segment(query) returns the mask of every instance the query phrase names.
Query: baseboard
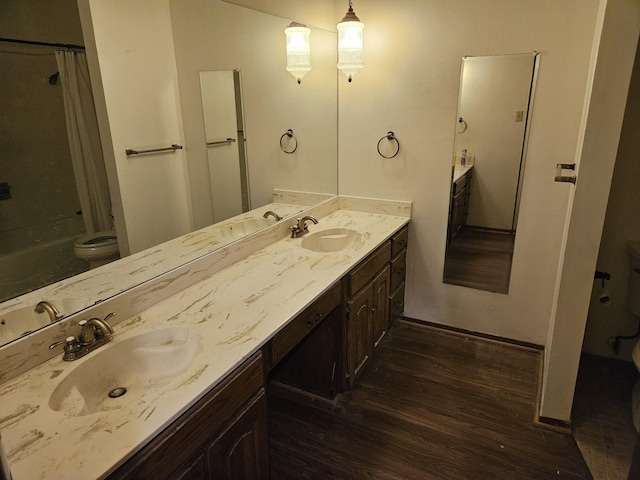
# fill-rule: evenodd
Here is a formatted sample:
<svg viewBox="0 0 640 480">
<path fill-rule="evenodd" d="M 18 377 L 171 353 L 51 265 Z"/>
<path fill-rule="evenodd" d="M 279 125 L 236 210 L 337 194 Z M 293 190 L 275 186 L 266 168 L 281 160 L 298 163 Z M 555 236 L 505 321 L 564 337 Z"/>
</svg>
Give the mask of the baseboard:
<svg viewBox="0 0 640 480">
<path fill-rule="evenodd" d="M 449 333 L 467 336 L 472 336 L 486 340 L 530 350 L 543 351 L 544 346 L 528 342 L 521 341 L 484 333 L 436 323 L 423 320 L 416 319 L 409 317 L 402 316 L 398 318 L 405 321 L 422 325 L 435 329 L 448 332 Z"/>
<path fill-rule="evenodd" d="M 517 348 L 542 352 L 544 351 L 544 347 L 540 345 L 515 340 L 449 326 L 403 316 L 398 319 L 421 325 L 429 328 L 445 332 L 456 335 L 473 336 L 484 340 L 508 345 Z M 571 423 L 564 421 L 547 417 L 540 416 L 540 409 L 542 390 L 542 383 L 544 363 L 544 356 L 540 355 L 534 418 L 533 423 L 538 427 L 564 434 L 571 435 L 572 431 Z"/>
</svg>

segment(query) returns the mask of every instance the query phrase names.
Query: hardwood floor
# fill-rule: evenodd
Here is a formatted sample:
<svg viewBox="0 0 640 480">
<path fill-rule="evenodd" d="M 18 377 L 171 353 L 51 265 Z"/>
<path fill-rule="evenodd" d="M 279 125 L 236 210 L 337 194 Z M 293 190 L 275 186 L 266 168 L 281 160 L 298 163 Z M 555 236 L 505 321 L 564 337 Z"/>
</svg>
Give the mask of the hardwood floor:
<svg viewBox="0 0 640 480">
<path fill-rule="evenodd" d="M 314 400 L 273 387 L 269 391 L 269 428 L 272 480 L 289 479 L 548 479 L 555 478 L 592 479 L 572 437 L 538 428 L 533 425 L 537 380 L 541 352 L 440 330 L 398 319 L 357 385 L 333 402 Z"/>
<path fill-rule="evenodd" d="M 511 266 L 514 244 L 514 236 L 507 233 L 464 227 L 447 248 L 444 276 L 444 282 L 447 283 L 500 293 L 508 293 Z"/>
</svg>

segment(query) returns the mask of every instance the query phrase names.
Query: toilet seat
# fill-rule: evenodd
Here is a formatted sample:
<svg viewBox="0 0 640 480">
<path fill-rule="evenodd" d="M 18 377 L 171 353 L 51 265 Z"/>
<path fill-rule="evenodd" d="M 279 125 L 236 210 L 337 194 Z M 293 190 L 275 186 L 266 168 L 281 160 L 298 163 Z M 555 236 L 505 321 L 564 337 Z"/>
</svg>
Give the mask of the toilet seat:
<svg viewBox="0 0 640 480">
<path fill-rule="evenodd" d="M 119 249 L 117 237 L 113 230 L 98 232 L 83 236 L 77 239 L 74 243 L 74 249 L 76 256 L 89 260 L 106 258 L 110 258 L 119 256 Z"/>
</svg>

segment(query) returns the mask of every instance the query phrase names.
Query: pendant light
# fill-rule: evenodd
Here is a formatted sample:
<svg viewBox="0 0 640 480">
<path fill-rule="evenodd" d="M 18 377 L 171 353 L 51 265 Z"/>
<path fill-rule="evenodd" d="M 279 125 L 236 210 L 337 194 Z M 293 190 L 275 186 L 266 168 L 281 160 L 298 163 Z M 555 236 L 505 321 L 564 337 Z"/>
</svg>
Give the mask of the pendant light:
<svg viewBox="0 0 640 480">
<path fill-rule="evenodd" d="M 286 47 L 287 63 L 286 70 L 297 79 L 299 85 L 303 77 L 311 70 L 310 57 L 310 29 L 304 25 L 293 22 L 285 29 L 286 41 Z"/>
<path fill-rule="evenodd" d="M 351 0 L 349 2 L 349 9 L 345 16 L 337 25 L 338 35 L 338 69 L 347 76 L 349 82 L 351 82 L 353 76 L 357 74 L 363 67 L 363 33 L 364 25 L 354 13 Z"/>
</svg>

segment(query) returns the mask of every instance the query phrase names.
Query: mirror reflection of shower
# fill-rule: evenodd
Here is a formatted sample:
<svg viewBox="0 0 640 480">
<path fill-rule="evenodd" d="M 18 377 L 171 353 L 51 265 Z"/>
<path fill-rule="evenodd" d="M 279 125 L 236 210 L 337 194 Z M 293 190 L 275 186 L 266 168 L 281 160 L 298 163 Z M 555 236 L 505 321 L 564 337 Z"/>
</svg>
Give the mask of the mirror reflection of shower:
<svg viewBox="0 0 640 480">
<path fill-rule="evenodd" d="M 508 292 L 526 153 L 527 136 L 537 68 L 538 53 L 526 54 L 463 58 L 452 167 L 449 214 L 443 282 L 451 284 L 506 294 Z"/>
<path fill-rule="evenodd" d="M 7 67 L 0 81 L 3 111 L 11 114 L 0 116 L 0 129 L 5 132 L 3 146 L 4 155 L 0 157 L 1 182 L 8 184 L 9 192 L 0 203 L 0 301 L 16 296 L 87 270 L 90 264 L 74 254 L 74 241 L 87 232 L 82 212 L 87 210 L 81 196 L 88 198 L 87 188 L 79 189 L 77 179 L 84 174 L 75 169 L 69 144 L 59 60 L 55 56 L 84 55 L 80 46 L 60 49 L 54 44 L 33 41 L 17 42 L 6 39 L 0 43 L 0 54 Z M 110 220 L 108 187 L 104 175 L 101 180 L 106 188 L 106 222 Z"/>
</svg>

